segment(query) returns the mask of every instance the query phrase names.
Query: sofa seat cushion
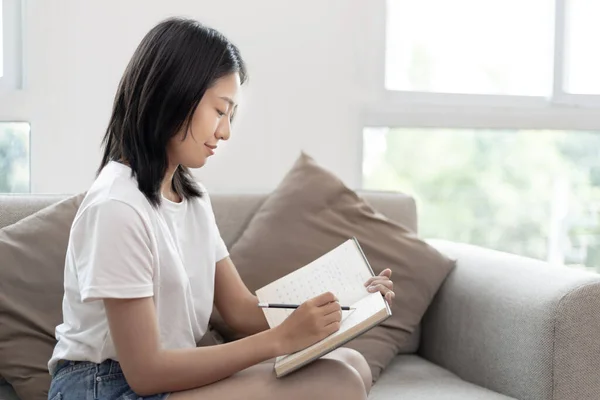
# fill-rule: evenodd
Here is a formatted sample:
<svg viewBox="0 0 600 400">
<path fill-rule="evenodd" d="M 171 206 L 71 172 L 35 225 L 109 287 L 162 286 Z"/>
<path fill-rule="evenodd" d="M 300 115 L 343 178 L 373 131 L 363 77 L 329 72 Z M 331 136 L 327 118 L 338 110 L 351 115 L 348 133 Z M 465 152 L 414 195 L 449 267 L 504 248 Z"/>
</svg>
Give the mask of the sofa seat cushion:
<svg viewBox="0 0 600 400">
<path fill-rule="evenodd" d="M 368 400 L 391 400 L 400 399 L 423 400 L 441 399 L 448 400 L 515 400 L 514 398 L 505 396 L 465 381 L 449 371 L 434 364 L 416 355 L 398 355 L 390 364 L 372 389 Z"/>
</svg>

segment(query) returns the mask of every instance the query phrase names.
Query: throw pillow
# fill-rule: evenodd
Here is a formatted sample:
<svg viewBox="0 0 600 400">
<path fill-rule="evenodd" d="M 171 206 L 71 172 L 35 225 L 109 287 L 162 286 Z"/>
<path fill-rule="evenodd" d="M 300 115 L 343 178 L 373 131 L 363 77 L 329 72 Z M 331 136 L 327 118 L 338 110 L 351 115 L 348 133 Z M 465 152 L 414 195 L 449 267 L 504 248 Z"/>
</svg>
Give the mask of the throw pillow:
<svg viewBox="0 0 600 400">
<path fill-rule="evenodd" d="M 392 269 L 392 278 L 396 295 L 392 307 L 392 316 L 382 324 L 350 342 L 346 346 L 356 349 L 364 355 L 371 367 L 374 381 L 397 354 L 412 346 L 410 339 L 411 334 L 417 327 L 440 286 L 455 265 L 454 261 L 446 257 L 418 237 L 413 232 L 378 213 L 353 191 L 348 188 L 333 174 L 320 166 L 309 156 L 303 153 L 280 184 L 259 209 L 240 238 L 230 250 L 230 255 L 246 285 L 253 291 L 307 264 L 353 236 L 357 238 L 376 275 L 386 268 Z M 212 324 L 218 329 L 224 322 Z"/>
<path fill-rule="evenodd" d="M 0 373 L 13 387 L 20 398 L 30 400 L 46 400 L 51 377 L 46 367 L 56 342 L 55 337 L 55 328 L 62 320 L 63 274 L 66 251 L 71 224 L 84 195 L 78 195 L 59 202 L 0 230 Z"/>
</svg>

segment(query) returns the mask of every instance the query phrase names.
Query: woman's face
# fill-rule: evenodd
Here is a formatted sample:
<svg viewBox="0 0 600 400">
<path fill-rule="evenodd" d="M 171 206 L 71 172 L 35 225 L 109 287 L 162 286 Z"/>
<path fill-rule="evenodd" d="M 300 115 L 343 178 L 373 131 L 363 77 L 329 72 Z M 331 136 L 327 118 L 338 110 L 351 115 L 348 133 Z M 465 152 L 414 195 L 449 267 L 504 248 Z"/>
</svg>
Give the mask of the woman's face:
<svg viewBox="0 0 600 400">
<path fill-rule="evenodd" d="M 187 137 L 184 130 L 170 140 L 167 151 L 170 165 L 181 165 L 191 168 L 201 168 L 210 156 L 214 154 L 220 140 L 228 140 L 231 134 L 231 118 L 237 107 L 240 88 L 240 79 L 238 74 L 234 73 L 223 77 L 216 81 L 205 93 L 193 114 Z"/>
</svg>

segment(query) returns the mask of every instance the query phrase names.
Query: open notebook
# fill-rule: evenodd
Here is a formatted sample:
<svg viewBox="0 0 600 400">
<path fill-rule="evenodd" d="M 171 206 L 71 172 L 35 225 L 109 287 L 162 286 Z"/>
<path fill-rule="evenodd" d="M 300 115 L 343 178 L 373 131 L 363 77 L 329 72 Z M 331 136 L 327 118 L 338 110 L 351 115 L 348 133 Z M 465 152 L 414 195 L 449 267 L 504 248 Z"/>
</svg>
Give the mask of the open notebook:
<svg viewBox="0 0 600 400">
<path fill-rule="evenodd" d="M 311 346 L 297 352 L 277 358 L 274 366 L 277 377 L 281 377 L 319 358 L 381 323 L 392 314 L 389 306 L 381 294 L 368 292 L 364 284 L 374 274 L 357 240 L 352 238 L 305 266 L 255 291 L 259 302 L 300 304 L 305 301 L 328 291 L 335 293 L 341 305 L 350 306 L 356 309 L 349 311 L 343 311 L 341 327 L 338 331 Z M 263 311 L 271 328 L 280 324 L 295 310 L 285 309 L 264 308 Z"/>
</svg>

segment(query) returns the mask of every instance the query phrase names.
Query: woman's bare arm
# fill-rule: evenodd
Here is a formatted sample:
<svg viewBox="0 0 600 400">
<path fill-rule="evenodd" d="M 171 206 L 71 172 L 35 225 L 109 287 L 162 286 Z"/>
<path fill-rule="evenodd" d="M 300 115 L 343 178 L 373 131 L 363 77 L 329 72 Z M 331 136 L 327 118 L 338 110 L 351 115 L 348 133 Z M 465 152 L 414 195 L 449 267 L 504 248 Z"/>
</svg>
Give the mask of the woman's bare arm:
<svg viewBox="0 0 600 400">
<path fill-rule="evenodd" d="M 215 275 L 215 306 L 226 323 L 233 329 L 238 332 L 251 335 L 265 330 L 269 328 L 267 321 L 261 308 L 258 307 L 258 301 L 255 295 L 251 293 L 241 278 L 231 259 L 228 257 L 217 263 Z"/>
<path fill-rule="evenodd" d="M 328 291 L 303 303 L 281 324 L 276 327 L 243 339 L 221 345 L 174 350 L 162 349 L 153 298 L 127 299 L 105 299 L 104 302 L 110 330 L 121 365 L 128 383 L 139 396 L 186 390 L 203 386 L 220 380 L 251 366 L 274 357 L 295 352 L 315 343 L 340 329 L 341 309 L 336 297 Z"/>
<path fill-rule="evenodd" d="M 220 380 L 246 368 L 281 354 L 275 332 L 271 330 L 237 341 L 221 345 L 177 350 L 166 350 L 161 348 L 153 298 L 125 299 L 104 299 L 110 329 L 124 374 L 129 384 L 138 395 L 147 395 L 184 390 L 202 386 Z"/>
</svg>

